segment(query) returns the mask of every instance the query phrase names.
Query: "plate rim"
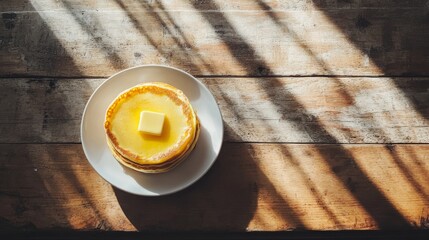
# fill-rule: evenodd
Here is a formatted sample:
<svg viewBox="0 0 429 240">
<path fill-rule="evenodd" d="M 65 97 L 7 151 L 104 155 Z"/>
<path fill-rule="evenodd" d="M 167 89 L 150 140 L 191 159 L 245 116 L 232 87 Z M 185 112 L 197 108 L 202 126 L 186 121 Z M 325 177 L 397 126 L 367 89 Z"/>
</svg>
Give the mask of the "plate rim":
<svg viewBox="0 0 429 240">
<path fill-rule="evenodd" d="M 189 73 L 181 69 L 172 66 L 161 64 L 144 64 L 142 65 L 135 66 L 127 68 L 113 74 L 103 81 L 93 92 L 90 97 L 86 102 L 84 110 L 82 114 L 80 128 L 80 137 L 82 148 L 84 152 L 86 160 L 90 163 L 91 167 L 96 171 L 98 175 L 115 188 L 128 193 L 141 196 L 154 197 L 164 196 L 176 193 L 185 189 L 192 185 L 198 181 L 211 169 L 213 165 L 217 160 L 221 151 L 223 146 L 225 128 L 224 130 L 224 123 L 222 113 L 220 107 L 215 98 L 213 94 L 205 84 Z M 220 134 L 220 143 L 218 149 L 216 149 L 214 158 L 207 167 L 207 168 L 200 172 L 201 174 L 193 181 L 186 185 L 181 186 L 178 188 L 173 190 L 166 193 L 150 194 L 139 193 L 130 191 L 114 184 L 104 177 L 88 157 L 88 152 L 87 147 L 84 143 L 84 124 L 88 107 L 96 93 L 98 92 L 103 85 L 113 78 L 122 73 L 128 71 L 138 68 L 146 68 L 149 67 L 164 68 L 180 72 L 193 80 L 198 84 L 208 91 L 216 106 L 219 114 L 220 120 L 220 125 L 222 130 Z"/>
</svg>

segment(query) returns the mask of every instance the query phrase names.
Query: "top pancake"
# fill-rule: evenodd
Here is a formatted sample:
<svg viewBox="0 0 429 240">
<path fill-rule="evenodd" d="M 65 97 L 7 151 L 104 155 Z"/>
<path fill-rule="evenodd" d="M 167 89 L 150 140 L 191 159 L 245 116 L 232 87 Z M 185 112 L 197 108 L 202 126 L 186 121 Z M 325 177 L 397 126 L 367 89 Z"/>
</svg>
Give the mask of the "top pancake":
<svg viewBox="0 0 429 240">
<path fill-rule="evenodd" d="M 113 146 L 121 155 L 134 162 L 140 164 L 159 164 L 175 158 L 188 149 L 194 140 L 197 123 L 196 116 L 189 101 L 182 91 L 168 84 L 157 82 L 140 84 L 121 93 L 112 103 L 109 107 L 106 113 L 105 128 L 107 136 Z M 163 130 L 161 136 L 152 136 L 138 131 L 138 125 L 141 111 L 146 111 L 161 112 L 165 114 L 165 118 Z"/>
</svg>

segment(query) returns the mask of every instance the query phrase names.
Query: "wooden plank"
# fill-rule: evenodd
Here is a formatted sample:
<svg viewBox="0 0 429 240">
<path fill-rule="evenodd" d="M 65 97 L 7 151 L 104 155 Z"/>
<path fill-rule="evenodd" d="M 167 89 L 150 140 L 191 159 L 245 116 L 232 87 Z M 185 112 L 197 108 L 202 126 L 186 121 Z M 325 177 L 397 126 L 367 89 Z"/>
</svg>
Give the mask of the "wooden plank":
<svg viewBox="0 0 429 240">
<path fill-rule="evenodd" d="M 199 230 L 242 231 L 310 229 L 316 230 L 371 229 L 398 230 L 412 228 L 424 228 L 429 222 L 429 186 L 427 182 L 429 174 L 429 145 L 404 144 L 398 145 L 315 145 L 226 143 L 223 147 L 219 158 L 211 170 L 198 182 L 186 190 L 164 197 L 139 197 L 114 189 L 97 175 L 86 160 L 80 144 L 0 144 L 0 217 L 0 230 L 35 230 L 73 229 L 86 230 L 137 230 L 182 231 Z"/>
<path fill-rule="evenodd" d="M 2 13 L 3 24 L 0 24 L 0 76 L 108 76 L 121 69 L 141 64 L 156 63 L 177 66 L 197 75 L 241 75 L 249 76 L 284 75 L 429 75 L 429 47 L 427 42 L 429 31 L 425 24 L 427 20 L 427 8 L 423 3 L 411 1 L 399 5 L 379 3 L 349 4 L 312 4 L 296 2 L 292 3 L 272 1 L 268 3 L 243 1 L 238 6 L 234 3 L 216 4 L 211 1 L 196 1 L 192 4 L 172 1 L 161 8 L 158 3 L 140 5 L 138 1 L 119 1 L 105 5 L 96 0 L 85 9 L 87 1 L 72 3 L 68 1 L 43 1 L 33 6 L 20 3 L 6 5 L 5 10 L 18 9 Z"/>
<path fill-rule="evenodd" d="M 94 231 L 89 232 L 85 231 L 73 231 L 67 232 L 66 237 L 63 231 L 53 231 L 37 232 L 37 239 L 44 239 L 48 240 L 61 238 L 66 240 L 95 239 L 114 240 L 118 239 L 137 240 L 144 238 L 149 240 L 156 239 L 164 239 L 187 240 L 191 239 L 208 240 L 214 240 L 218 239 L 229 240 L 268 239 L 275 240 L 288 239 L 292 240 L 305 239 L 324 239 L 339 240 L 344 239 L 365 240 L 369 239 L 376 240 L 390 239 L 391 240 L 401 240 L 405 238 L 416 240 L 427 240 L 427 230 L 383 231 L 358 231 L 295 231 L 273 232 L 209 232 L 147 232 L 136 232 L 126 231 L 116 232 Z M 34 238 L 35 233 L 31 231 L 9 231 L 7 232 L 0 232 L 0 237 L 8 239 L 13 239 L 22 240 Z"/>
<path fill-rule="evenodd" d="M 321 143 L 428 143 L 429 129 L 429 82 L 427 78 L 343 78 L 310 77 L 306 78 L 201 78 L 213 93 L 220 107 L 225 123 L 225 140 L 232 142 L 296 142 Z M 104 79 L 0 79 L 0 143 L 13 143 L 80 142 L 80 123 L 84 107 L 94 89 L 102 83 Z"/>
<path fill-rule="evenodd" d="M 92 80 L 74 81 L 69 79 L 59 80 L 11 79 L 1 79 L 0 102 L 0 129 L 2 142 L 80 142 L 80 125 L 81 119 L 85 105 L 95 88 L 101 84 L 103 80 Z"/>
<path fill-rule="evenodd" d="M 67 0 L 58 1 L 46 0 L 30 1 L 26 0 L 2 1 L 1 8 L 1 12 L 22 11 L 34 11 L 34 7 L 42 7 L 46 10 L 65 10 L 69 9 L 74 10 L 116 10 L 119 5 L 124 5 L 134 9 L 145 6 L 149 8 L 153 11 L 162 11 L 166 9 L 189 10 L 190 5 L 195 5 L 206 10 L 216 10 L 213 5 L 212 1 L 190 0 L 163 1 L 159 0 L 144 0 L 140 1 L 136 0 L 96 1 L 90 0 L 77 0 L 73 1 Z M 217 8 L 224 11 L 239 10 L 263 10 L 268 11 L 268 8 L 262 6 L 267 6 L 275 11 L 290 10 L 305 10 L 324 9 L 328 10 L 337 9 L 402 9 L 421 8 L 426 6 L 426 0 L 400 1 L 380 1 L 368 0 L 332 1 L 313 1 L 291 0 L 259 0 L 253 1 L 241 0 L 237 0 L 233 2 L 227 1 L 216 1 Z"/>
</svg>

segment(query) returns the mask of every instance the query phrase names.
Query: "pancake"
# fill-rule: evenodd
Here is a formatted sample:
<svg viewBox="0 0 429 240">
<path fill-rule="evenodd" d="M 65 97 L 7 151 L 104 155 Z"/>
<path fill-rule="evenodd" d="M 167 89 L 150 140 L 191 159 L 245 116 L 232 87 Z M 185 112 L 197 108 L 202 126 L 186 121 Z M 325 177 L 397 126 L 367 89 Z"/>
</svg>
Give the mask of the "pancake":
<svg viewBox="0 0 429 240">
<path fill-rule="evenodd" d="M 157 82 L 139 84 L 123 92 L 113 101 L 107 110 L 104 127 L 105 127 L 108 145 L 116 159 L 123 165 L 138 171 L 154 173 L 168 171 L 185 159 L 187 155 L 191 152 L 195 145 L 199 135 L 199 123 L 196 114 L 187 98 L 182 91 L 168 84 Z M 155 136 L 138 131 L 140 116 L 141 111 L 148 111 L 157 112 L 165 114 L 163 129 L 160 136 Z"/>
<path fill-rule="evenodd" d="M 197 128 L 196 137 L 192 144 L 187 151 L 182 153 L 181 155 L 176 158 L 164 163 L 160 164 L 139 164 L 132 161 L 126 158 L 114 149 L 111 142 L 107 139 L 108 146 L 112 152 L 115 159 L 123 165 L 134 170 L 147 173 L 161 173 L 169 171 L 180 164 L 184 160 L 187 158 L 194 148 L 197 142 L 199 134 L 199 127 Z"/>
</svg>

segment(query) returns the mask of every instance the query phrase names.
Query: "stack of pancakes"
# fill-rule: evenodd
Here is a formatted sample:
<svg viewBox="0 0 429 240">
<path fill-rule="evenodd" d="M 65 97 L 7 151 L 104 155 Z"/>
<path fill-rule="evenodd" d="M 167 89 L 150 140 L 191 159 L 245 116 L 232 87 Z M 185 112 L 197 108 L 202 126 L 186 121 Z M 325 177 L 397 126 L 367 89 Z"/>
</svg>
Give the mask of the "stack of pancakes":
<svg viewBox="0 0 429 240">
<path fill-rule="evenodd" d="M 104 125 L 107 137 L 107 143 L 114 156 L 119 162 L 125 166 L 141 172 L 150 173 L 158 173 L 165 172 L 175 167 L 186 158 L 195 146 L 199 135 L 200 125 L 196 114 L 187 98 L 182 91 L 168 84 L 157 82 L 151 82 L 138 85 L 123 92 L 112 102 L 107 111 Z M 138 131 L 140 116 L 141 111 L 146 111 L 159 112 L 165 114 L 163 129 L 160 136 L 155 136 Z"/>
</svg>

